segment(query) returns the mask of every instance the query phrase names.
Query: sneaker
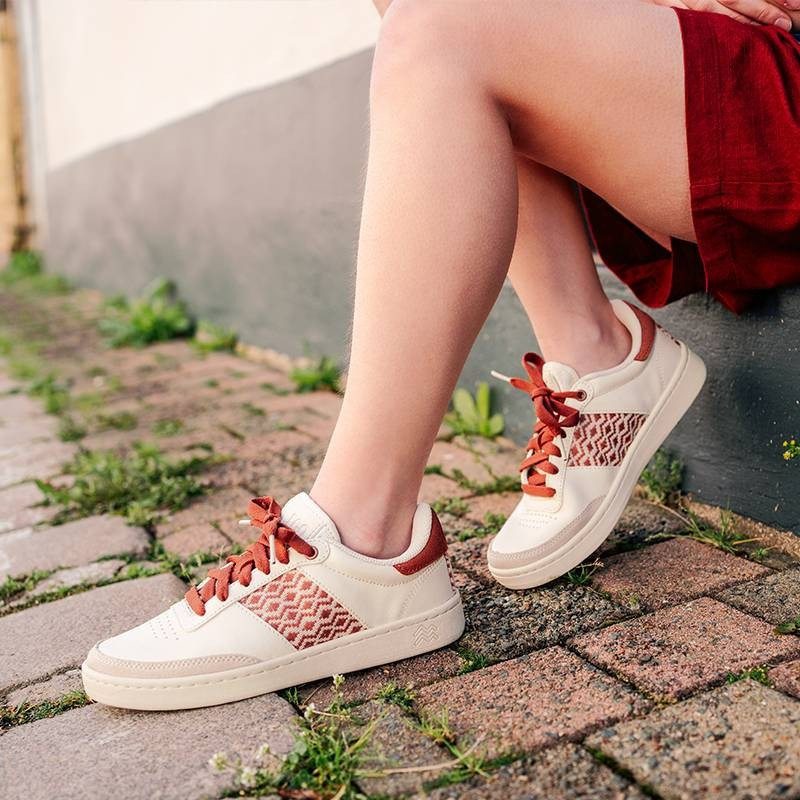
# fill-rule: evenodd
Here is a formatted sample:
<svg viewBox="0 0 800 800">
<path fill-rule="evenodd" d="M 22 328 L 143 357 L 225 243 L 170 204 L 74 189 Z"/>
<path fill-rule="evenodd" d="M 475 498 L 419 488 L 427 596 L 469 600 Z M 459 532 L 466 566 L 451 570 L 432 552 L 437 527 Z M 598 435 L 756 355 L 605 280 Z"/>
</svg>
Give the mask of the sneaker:
<svg viewBox="0 0 800 800">
<path fill-rule="evenodd" d="M 284 510 L 268 496 L 250 501 L 246 523 L 260 529 L 262 535 L 240 555 L 229 557 L 224 566 L 210 570 L 203 583 L 189 589 L 184 598 L 148 622 L 94 646 L 82 667 L 83 686 L 91 699 L 117 707 L 151 710 L 183 709 L 225 703 L 417 655 L 453 643 L 463 632 L 464 618 L 460 597 L 451 580 L 446 541 L 439 521 L 428 505 L 420 503 L 413 518 L 411 543 L 403 555 L 385 560 L 363 556 L 343 545 L 334 523 L 307 493 L 291 498 Z"/>
<path fill-rule="evenodd" d="M 624 361 L 616 367 L 579 377 L 571 367 L 557 362 L 545 362 L 536 353 L 525 354 L 522 363 L 530 379 L 499 377 L 530 394 L 538 419 L 521 465 L 523 498 L 490 545 L 487 563 L 492 574 L 503 586 L 519 589 L 538 586 L 558 578 L 590 556 L 610 534 L 621 515 L 644 467 L 696 398 L 705 380 L 706 371 L 702 360 L 653 321 L 651 317 L 632 305 L 616 299 L 612 304 L 616 315 L 630 332 L 633 347 Z"/>
</svg>

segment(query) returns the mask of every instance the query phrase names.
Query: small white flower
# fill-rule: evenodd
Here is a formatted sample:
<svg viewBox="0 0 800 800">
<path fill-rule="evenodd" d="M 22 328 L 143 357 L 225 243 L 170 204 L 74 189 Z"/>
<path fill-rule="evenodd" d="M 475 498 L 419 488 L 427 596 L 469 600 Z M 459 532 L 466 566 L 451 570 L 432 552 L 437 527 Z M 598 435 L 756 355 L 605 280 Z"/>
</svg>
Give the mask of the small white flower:
<svg viewBox="0 0 800 800">
<path fill-rule="evenodd" d="M 266 758 L 270 753 L 270 749 L 269 745 L 265 743 L 261 745 L 257 752 L 257 757 L 262 760 Z"/>
<path fill-rule="evenodd" d="M 209 760 L 209 766 L 213 769 L 217 771 L 222 771 L 228 764 L 226 753 L 218 752 L 213 755 Z"/>
<path fill-rule="evenodd" d="M 257 777 L 256 772 L 253 768 L 247 767 L 241 769 L 239 780 L 242 786 L 246 788 L 251 788 L 255 786 Z"/>
</svg>

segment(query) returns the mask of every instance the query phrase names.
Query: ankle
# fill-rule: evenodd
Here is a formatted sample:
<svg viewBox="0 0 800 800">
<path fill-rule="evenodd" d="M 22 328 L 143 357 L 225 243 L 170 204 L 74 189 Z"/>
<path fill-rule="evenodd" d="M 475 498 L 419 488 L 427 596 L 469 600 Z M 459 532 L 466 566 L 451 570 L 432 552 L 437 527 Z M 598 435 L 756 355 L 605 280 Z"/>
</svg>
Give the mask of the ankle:
<svg viewBox="0 0 800 800">
<path fill-rule="evenodd" d="M 382 503 L 367 496 L 350 497 L 343 491 L 329 492 L 326 486 L 320 486 L 318 481 L 310 491 L 311 498 L 330 516 L 337 528 L 343 544 L 352 550 L 366 556 L 381 559 L 391 558 L 404 553 L 410 544 L 412 522 L 417 502 L 408 500 Z"/>
<path fill-rule="evenodd" d="M 609 307 L 609 314 L 604 316 L 581 317 L 572 320 L 569 332 L 541 343 L 544 358 L 549 361 L 557 361 L 571 366 L 580 376 L 613 367 L 621 363 L 629 354 L 632 342 L 630 333 Z"/>
</svg>

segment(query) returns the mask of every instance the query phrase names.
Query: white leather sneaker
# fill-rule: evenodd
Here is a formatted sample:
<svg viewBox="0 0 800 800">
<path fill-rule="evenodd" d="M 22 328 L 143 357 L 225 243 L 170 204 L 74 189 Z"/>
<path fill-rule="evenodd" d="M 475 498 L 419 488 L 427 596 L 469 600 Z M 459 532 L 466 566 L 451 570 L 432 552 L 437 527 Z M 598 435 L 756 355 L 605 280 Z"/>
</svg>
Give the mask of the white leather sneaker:
<svg viewBox="0 0 800 800">
<path fill-rule="evenodd" d="M 615 314 L 631 333 L 632 347 L 628 357 L 616 367 L 579 377 L 571 367 L 557 362 L 545 362 L 533 352 L 525 355 L 522 362 L 530 380 L 497 376 L 530 393 L 538 418 L 521 467 L 524 496 L 488 548 L 488 565 L 493 576 L 504 586 L 520 589 L 542 585 L 563 575 L 591 555 L 612 532 L 644 467 L 695 399 L 704 382 L 706 373 L 702 360 L 653 321 L 645 312 L 621 300 L 612 301 Z"/>
<path fill-rule="evenodd" d="M 365 557 L 343 545 L 333 522 L 309 496 L 303 492 L 290 500 L 283 511 L 269 496 L 250 501 L 246 523 L 261 529 L 261 535 L 243 554 L 229 557 L 225 565 L 211 570 L 199 587 L 189 589 L 184 599 L 147 623 L 95 645 L 81 668 L 85 690 L 93 700 L 123 708 L 168 710 L 215 705 L 405 658 L 445 646 L 457 639 L 465 628 L 460 596 L 452 584 L 446 554 L 447 544 L 439 521 L 428 505 L 420 503 L 413 518 L 411 544 L 402 556 L 386 560 Z"/>
</svg>

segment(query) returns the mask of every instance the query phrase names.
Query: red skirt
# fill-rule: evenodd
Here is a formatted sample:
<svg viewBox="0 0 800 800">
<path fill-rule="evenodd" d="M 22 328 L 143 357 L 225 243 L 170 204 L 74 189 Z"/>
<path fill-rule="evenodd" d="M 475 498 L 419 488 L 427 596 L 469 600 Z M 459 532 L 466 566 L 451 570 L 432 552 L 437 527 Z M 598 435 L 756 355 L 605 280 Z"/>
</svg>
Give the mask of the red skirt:
<svg viewBox="0 0 800 800">
<path fill-rule="evenodd" d="M 742 311 L 764 291 L 800 282 L 800 43 L 775 26 L 748 26 L 720 14 L 677 9 L 684 49 L 687 143 L 692 213 L 697 244 L 672 238 L 668 251 L 594 193 L 581 186 L 581 196 L 592 237 L 601 259 L 645 304 L 656 308 L 695 291 L 707 291 L 734 312 Z"/>
</svg>

